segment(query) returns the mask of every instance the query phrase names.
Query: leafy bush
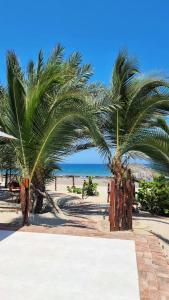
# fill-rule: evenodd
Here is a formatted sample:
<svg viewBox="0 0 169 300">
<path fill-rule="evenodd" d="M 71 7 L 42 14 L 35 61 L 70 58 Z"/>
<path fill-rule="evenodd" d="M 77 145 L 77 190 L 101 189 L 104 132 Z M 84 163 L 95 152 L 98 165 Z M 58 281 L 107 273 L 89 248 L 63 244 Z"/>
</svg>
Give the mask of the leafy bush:
<svg viewBox="0 0 169 300">
<path fill-rule="evenodd" d="M 72 192 L 72 188 L 69 186 L 67 186 L 67 191 L 71 193 Z"/>
<path fill-rule="evenodd" d="M 74 186 L 70 187 L 71 186 L 67 186 L 67 188 L 68 192 L 73 193 L 82 194 L 82 189 Z"/>
<path fill-rule="evenodd" d="M 95 196 L 93 195 L 97 196 L 99 195 L 99 191 L 98 193 L 97 188 L 98 184 L 97 183 L 93 183 L 93 177 L 91 176 L 88 177 L 88 182 L 85 180 L 83 184 L 83 195 L 91 196 Z"/>
<path fill-rule="evenodd" d="M 152 182 L 146 182 L 145 180 L 141 180 L 139 183 L 138 197 L 138 201 L 141 205 L 142 209 L 151 212 L 152 214 L 167 215 L 169 214 L 169 182 L 164 176 L 160 176 L 158 177 L 154 177 Z"/>
<path fill-rule="evenodd" d="M 76 188 L 76 193 L 78 194 L 82 194 L 82 189 L 80 188 Z"/>
<path fill-rule="evenodd" d="M 93 195 L 98 196 L 99 194 L 98 190 L 97 192 L 97 188 L 98 184 L 97 183 L 93 183 L 93 177 L 91 176 L 88 177 L 88 182 L 85 180 L 84 179 L 83 187 L 82 189 L 77 187 L 73 186 L 72 187 L 68 186 L 67 187 L 68 192 L 73 193 L 82 194 L 82 192 L 84 197 L 84 195 L 89 196 L 95 196 Z"/>
</svg>

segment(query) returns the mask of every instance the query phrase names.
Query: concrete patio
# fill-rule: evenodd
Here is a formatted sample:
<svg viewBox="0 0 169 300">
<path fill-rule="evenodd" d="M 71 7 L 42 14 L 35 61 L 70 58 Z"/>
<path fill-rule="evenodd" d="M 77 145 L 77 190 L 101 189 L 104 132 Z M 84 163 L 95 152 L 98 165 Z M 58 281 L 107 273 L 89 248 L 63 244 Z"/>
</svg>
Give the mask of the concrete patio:
<svg viewBox="0 0 169 300">
<path fill-rule="evenodd" d="M 135 244 L 133 240 L 125 240 L 87 237 L 71 236 L 41 233 L 16 232 L 0 230 L 0 289 L 1 299 L 6 300 L 22 299 L 27 300 L 44 300 L 48 299 L 53 300 L 59 299 L 60 300 L 102 300 L 123 300 L 139 300 L 138 274 L 136 261 Z"/>
</svg>

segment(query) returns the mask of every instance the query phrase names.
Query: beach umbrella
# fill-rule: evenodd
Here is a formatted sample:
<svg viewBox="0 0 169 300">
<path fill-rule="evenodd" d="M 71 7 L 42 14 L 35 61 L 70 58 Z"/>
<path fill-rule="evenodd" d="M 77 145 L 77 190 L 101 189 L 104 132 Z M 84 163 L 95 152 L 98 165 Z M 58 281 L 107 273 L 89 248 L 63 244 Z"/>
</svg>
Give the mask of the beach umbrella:
<svg viewBox="0 0 169 300">
<path fill-rule="evenodd" d="M 1 131 L 0 132 L 0 138 L 12 139 L 16 139 L 14 136 L 7 134 Z"/>
</svg>

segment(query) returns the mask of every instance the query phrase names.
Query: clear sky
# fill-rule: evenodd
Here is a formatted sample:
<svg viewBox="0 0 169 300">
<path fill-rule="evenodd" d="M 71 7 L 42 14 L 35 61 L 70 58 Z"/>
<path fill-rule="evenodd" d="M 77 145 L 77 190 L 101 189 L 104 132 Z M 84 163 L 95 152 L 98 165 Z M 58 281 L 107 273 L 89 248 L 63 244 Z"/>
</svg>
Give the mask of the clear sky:
<svg viewBox="0 0 169 300">
<path fill-rule="evenodd" d="M 93 80 L 101 80 L 107 85 L 110 81 L 112 68 L 119 49 L 124 48 L 128 49 L 129 54 L 136 56 L 143 72 L 160 71 L 169 75 L 169 0 L 115 0 L 52 0 L 0 0 L 0 79 L 1 83 L 5 83 L 5 57 L 7 49 L 14 49 L 24 67 L 30 58 L 35 59 L 38 51 L 43 48 L 47 56 L 53 47 L 59 42 L 65 46 L 68 54 L 74 51 L 80 51 L 83 56 L 84 62 L 93 64 L 94 73 Z M 66 162 L 95 163 L 100 163 L 101 159 L 95 150 L 92 150 L 71 156 Z"/>
</svg>

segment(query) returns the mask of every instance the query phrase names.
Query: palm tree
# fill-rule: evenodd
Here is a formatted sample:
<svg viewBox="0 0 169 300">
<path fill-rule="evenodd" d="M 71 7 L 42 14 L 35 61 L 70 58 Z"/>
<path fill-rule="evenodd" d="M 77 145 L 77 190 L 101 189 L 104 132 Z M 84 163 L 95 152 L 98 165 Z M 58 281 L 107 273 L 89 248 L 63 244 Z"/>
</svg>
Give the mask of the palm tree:
<svg viewBox="0 0 169 300">
<path fill-rule="evenodd" d="M 104 88 L 101 86 L 93 93 L 100 117 L 100 128 L 110 149 L 112 154 L 109 158 L 109 166 L 115 179 L 115 187 L 118 189 L 113 192 L 117 196 L 115 205 L 118 206 L 121 189 L 122 188 L 123 192 L 128 189 L 132 190 L 132 178 L 127 166 L 129 159 L 132 155 L 137 153 L 138 147 L 136 145 L 136 141 L 145 135 L 145 130 L 151 127 L 157 116 L 166 114 L 169 108 L 169 99 L 168 82 L 163 78 L 156 76 L 144 76 L 140 74 L 139 69 L 135 60 L 128 57 L 127 53 L 123 51 L 119 53 L 113 69 L 112 80 L 110 88 Z M 85 144 L 77 146 L 76 150 L 85 149 L 93 147 L 93 143 L 89 141 Z M 114 229 L 119 229 L 120 219 L 116 223 Z M 124 217 L 125 211 L 119 213 L 117 208 L 117 215 L 123 214 L 123 219 Z M 144 153 L 144 147 L 141 147 L 141 142 L 139 150 Z M 127 194 L 122 197 L 129 199 L 131 195 Z M 126 184 L 124 182 L 126 179 Z M 127 184 L 129 188 L 126 187 Z M 131 225 L 131 220 L 129 222 Z"/>
<path fill-rule="evenodd" d="M 15 157 L 16 165 L 23 177 L 29 179 L 29 185 L 31 184 L 41 192 L 45 190 L 45 177 L 49 170 L 53 169 L 53 164 L 62 161 L 67 154 L 71 151 L 71 147 L 75 140 L 75 133 L 78 127 L 88 128 L 95 144 L 100 145 L 100 151 L 106 148 L 106 144 L 103 139 L 96 122 L 96 118 L 95 107 L 91 100 L 88 85 L 88 80 L 91 75 L 91 65 L 81 65 L 81 57 L 79 53 L 74 53 L 65 61 L 63 54 L 64 49 L 59 44 L 45 63 L 42 52 L 43 51 L 39 51 L 37 67 L 32 60 L 28 65 L 27 76 L 22 70 L 14 52 L 9 51 L 7 55 L 7 89 L 1 89 L 1 118 L 0 123 L 5 132 L 16 137 L 16 140 L 11 140 L 10 144 L 12 153 Z M 36 208 L 36 212 L 41 211 L 43 200 L 43 194 L 39 192 Z"/>
<path fill-rule="evenodd" d="M 135 137 L 141 134 L 144 129 L 151 126 L 152 122 L 157 115 L 165 114 L 169 107 L 169 101 L 168 82 L 165 80 L 156 76 L 145 76 L 139 75 L 139 71 L 136 62 L 128 57 L 126 53 L 123 52 L 119 54 L 114 67 L 111 86 L 107 93 L 107 94 L 102 103 L 104 112 L 103 114 L 104 118 L 103 128 L 105 135 L 110 147 L 115 149 L 115 153 L 111 168 L 113 172 L 113 166 L 118 160 L 122 160 L 122 156 L 126 160 L 125 154 L 129 154 L 128 146 L 135 141 Z M 116 104 L 117 110 L 113 109 Z"/>
<path fill-rule="evenodd" d="M 111 86 L 102 102 L 103 108 L 103 124 L 102 126 L 105 136 L 110 148 L 114 150 L 115 153 L 113 158 L 108 162 L 114 176 L 115 210 L 114 208 L 114 204 L 112 205 L 113 215 L 111 226 L 111 230 L 132 228 L 132 224 L 131 220 L 132 216 L 131 212 L 133 197 L 133 184 L 131 174 L 127 167 L 128 160 L 132 154 L 138 152 L 137 140 L 141 140 L 145 133 L 151 127 L 157 116 L 164 114 L 169 110 L 169 101 L 168 82 L 165 80 L 156 76 L 145 76 L 139 75 L 139 71 L 136 62 L 128 57 L 126 53 L 123 52 L 119 54 L 114 67 Z M 138 150 L 144 153 L 145 148 L 142 145 Z M 116 105 L 116 110 L 114 109 L 114 105 Z"/>
<path fill-rule="evenodd" d="M 142 136 L 147 128 L 151 128 L 159 115 L 167 115 L 169 108 L 169 83 L 163 78 L 151 75 L 152 76 L 143 76 L 139 71 L 136 61 L 128 57 L 127 53 L 123 51 L 119 53 L 113 69 L 112 80 L 110 88 L 106 88 L 101 85 L 97 86 L 92 86 L 91 93 L 93 96 L 99 117 L 98 123 L 100 128 L 111 151 L 111 155 L 109 158 L 109 166 L 113 174 L 114 172 L 115 165 L 119 164 L 119 166 L 127 163 L 129 158 L 133 155 L 135 142 L 136 143 L 137 138 Z M 83 130 L 79 133 L 79 137 L 85 136 L 89 138 L 87 142 L 82 144 L 77 145 L 74 149 L 76 151 L 87 149 L 95 146 L 90 139 L 89 130 Z M 130 151 L 130 146 L 132 147 L 132 151 Z"/>
</svg>

